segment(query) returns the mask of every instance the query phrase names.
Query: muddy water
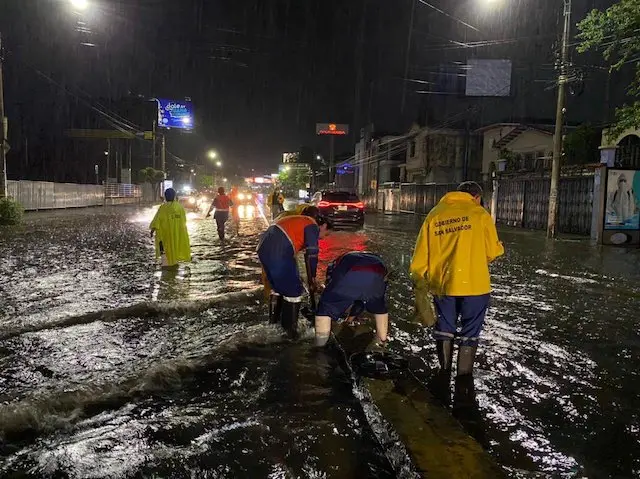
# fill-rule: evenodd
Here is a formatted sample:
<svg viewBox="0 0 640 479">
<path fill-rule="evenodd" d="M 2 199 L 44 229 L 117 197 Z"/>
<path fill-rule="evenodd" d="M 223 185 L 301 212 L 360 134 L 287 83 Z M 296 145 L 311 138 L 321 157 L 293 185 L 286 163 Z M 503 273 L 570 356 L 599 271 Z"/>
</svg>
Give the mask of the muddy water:
<svg viewBox="0 0 640 479">
<path fill-rule="evenodd" d="M 26 477 L 397 477 L 398 453 L 381 444 L 352 391 L 352 381 L 334 357 L 311 351 L 308 341 L 286 342 L 276 327 L 267 326 L 257 291 L 259 270 L 253 251 L 264 222 L 257 211 L 247 216 L 225 246 L 216 242 L 211 222 L 189 215 L 195 263 L 172 274 L 161 274 L 152 262 L 152 246 L 146 230 L 152 209 L 114 209 L 31 215 L 23 230 L 0 233 L 0 396 L 0 474 Z M 640 253 L 632 251 L 593 248 L 581 241 L 546 242 L 540 235 L 522 232 L 502 232 L 509 253 L 494 269 L 495 296 L 481 348 L 474 397 L 460 396 L 451 383 L 449 405 L 462 423 L 514 477 L 530 477 L 532 473 L 568 477 L 634 477 L 640 475 L 639 385 L 635 364 L 639 355 Z M 428 384 L 435 358 L 429 334 L 408 321 L 411 298 L 406 271 L 419 223 L 415 218 L 370 217 L 364 232 L 340 232 L 324 241 L 321 259 L 324 263 L 347 249 L 379 251 L 398 275 L 390 290 L 393 349 L 425 363 L 414 372 Z"/>
</svg>

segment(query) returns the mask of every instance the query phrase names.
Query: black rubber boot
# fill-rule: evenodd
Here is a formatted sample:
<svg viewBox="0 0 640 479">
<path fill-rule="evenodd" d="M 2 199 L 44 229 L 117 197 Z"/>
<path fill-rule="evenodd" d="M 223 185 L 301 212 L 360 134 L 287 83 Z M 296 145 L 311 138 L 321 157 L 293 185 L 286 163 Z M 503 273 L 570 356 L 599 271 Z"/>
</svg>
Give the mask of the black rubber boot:
<svg viewBox="0 0 640 479">
<path fill-rule="evenodd" d="M 282 305 L 281 324 L 290 337 L 294 339 L 298 337 L 298 333 L 297 329 L 298 325 L 298 319 L 301 307 L 301 303 L 294 303 L 284 300 Z"/>
<path fill-rule="evenodd" d="M 281 322 L 282 309 L 283 305 L 283 300 L 282 296 L 278 295 L 272 295 L 270 298 L 270 324 L 277 324 Z"/>
<path fill-rule="evenodd" d="M 477 349 L 477 346 L 460 346 L 458 352 L 457 377 L 466 376 L 471 376 L 473 372 L 474 363 Z"/>
<path fill-rule="evenodd" d="M 441 372 L 450 374 L 452 366 L 453 348 L 453 340 L 436 340 L 436 348 L 439 364 L 440 364 Z"/>
</svg>

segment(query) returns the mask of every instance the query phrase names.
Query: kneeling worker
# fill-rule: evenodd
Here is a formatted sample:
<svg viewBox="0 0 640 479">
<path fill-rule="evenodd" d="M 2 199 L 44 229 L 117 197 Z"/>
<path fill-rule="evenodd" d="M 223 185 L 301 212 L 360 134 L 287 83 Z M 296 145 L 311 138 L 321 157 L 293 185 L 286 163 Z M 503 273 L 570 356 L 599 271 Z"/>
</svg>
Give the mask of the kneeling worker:
<svg viewBox="0 0 640 479">
<path fill-rule="evenodd" d="M 314 207 L 306 208 L 303 215 L 285 217 L 277 221 L 268 228 L 261 240 L 257 250 L 268 284 L 277 297 L 277 301 L 274 313 L 271 319 L 274 323 L 279 321 L 292 337 L 297 335 L 297 325 L 302 299 L 305 289 L 300 278 L 296 258 L 297 253 L 304 250 L 306 268 L 310 288 L 312 292 L 316 290 L 316 277 L 319 249 L 319 239 L 327 235 L 329 225 L 320 218 L 318 209 Z"/>
<path fill-rule="evenodd" d="M 374 254 L 366 252 L 349 252 L 336 259 L 329 267 L 327 271 L 327 282 L 326 287 L 321 296 L 316 313 L 315 322 L 316 346 L 323 346 L 327 343 L 331 330 L 331 321 L 336 321 L 346 313 L 351 320 L 357 316 L 357 310 L 363 305 L 367 312 L 375 315 L 377 342 L 377 346 L 382 348 L 386 345 L 389 323 L 387 307 L 385 298 L 388 278 L 388 271 L 381 258 Z"/>
</svg>

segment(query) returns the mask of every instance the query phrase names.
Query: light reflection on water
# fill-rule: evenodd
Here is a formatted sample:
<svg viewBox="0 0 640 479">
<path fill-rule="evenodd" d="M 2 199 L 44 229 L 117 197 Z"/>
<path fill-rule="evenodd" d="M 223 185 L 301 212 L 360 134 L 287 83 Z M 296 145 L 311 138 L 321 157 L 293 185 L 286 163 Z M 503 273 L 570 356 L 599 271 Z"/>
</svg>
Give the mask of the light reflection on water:
<svg viewBox="0 0 640 479">
<path fill-rule="evenodd" d="M 208 473 L 240 478 L 250 466 L 258 469 L 257 478 L 284 475 L 346 477 L 360 465 L 384 478 L 393 475 L 372 435 L 354 423 L 363 424 L 346 378 L 335 365 L 309 355 L 304 347 L 289 349 L 276 332 L 264 324 L 264 312 L 255 301 L 229 309 L 205 313 L 123 319 L 26 334 L 0 342 L 0 399 L 13 402 L 35 395 L 43 398 L 93 385 L 119 385 L 111 394 L 112 407 L 85 411 L 83 420 L 49 418 L 58 427 L 67 424 L 70 429 L 42 437 L 5 456 L 4 470 L 65 471 L 78 477 L 99 477 L 105 473 L 204 477 Z M 632 477 L 640 468 L 640 385 L 633 359 L 640 356 L 638 303 L 640 284 L 639 252 L 591 247 L 581 242 L 546 243 L 539 235 L 518 231 L 503 233 L 508 255 L 494 267 L 495 294 L 479 354 L 474 404 L 451 406 L 462 424 L 516 477 L 524 477 L 527 470 L 567 477 Z M 195 262 L 170 272 L 157 269 L 147 227 L 155 211 L 149 208 L 70 217 L 31 222 L 24 233 L 0 233 L 1 273 L 6 279 L 1 290 L 0 329 L 13 325 L 43 323 L 56 318 L 152 300 L 199 300 L 258 286 L 260 269 L 253 252 L 265 218 L 241 219 L 239 235 L 231 228 L 231 238 L 223 246 L 216 239 L 212 220 L 191 214 L 189 220 Z M 392 349 L 424 358 L 426 373 L 437 364 L 429 333 L 409 322 L 412 298 L 406 271 L 419 223 L 411 218 L 370 218 L 365 232 L 340 232 L 323 240 L 322 263 L 352 249 L 381 252 L 398 277 L 390 287 Z M 257 328 L 248 346 L 239 341 L 230 351 L 220 347 L 220 338 L 237 338 L 249 327 Z M 163 362 L 164 366 L 150 375 L 140 374 Z M 139 392 L 139 382 L 157 387 Z"/>
</svg>

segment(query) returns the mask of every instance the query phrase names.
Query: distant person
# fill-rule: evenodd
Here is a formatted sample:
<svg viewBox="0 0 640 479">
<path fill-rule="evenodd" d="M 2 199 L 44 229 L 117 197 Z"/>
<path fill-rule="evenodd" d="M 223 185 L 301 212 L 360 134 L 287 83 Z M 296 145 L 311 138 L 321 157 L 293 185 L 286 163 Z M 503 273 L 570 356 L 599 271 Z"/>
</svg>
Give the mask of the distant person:
<svg viewBox="0 0 640 479">
<path fill-rule="evenodd" d="M 164 192 L 165 202 L 159 208 L 150 225 L 151 237 L 155 234 L 156 258 L 162 258 L 162 267 L 168 267 L 174 266 L 181 262 L 187 262 L 191 261 L 190 241 L 186 225 L 186 213 L 179 201 L 176 201 L 176 193 L 174 189 L 170 188 Z"/>
<path fill-rule="evenodd" d="M 498 237 L 491 215 L 481 206 L 482 188 L 476 182 L 465 182 L 460 184 L 457 191 L 446 194 L 427 216 L 418 237 L 410 268 L 411 276 L 417 291 L 429 291 L 433 294 L 437 317 L 434 334 L 441 371 L 450 375 L 451 371 L 454 339 L 459 342 L 457 376 L 472 375 L 479 337 L 483 327 L 491 292 L 489 264 L 504 253 L 504 248 Z M 461 331 L 457 332 L 458 320 L 461 324 Z"/>
<path fill-rule="evenodd" d="M 371 253 L 354 251 L 342 255 L 328 266 L 326 286 L 322 293 L 317 307 L 315 321 L 315 337 L 317 346 L 324 346 L 330 337 L 332 321 L 336 321 L 346 315 L 348 321 L 352 321 L 364 310 L 375 315 L 376 329 L 376 341 L 375 348 L 383 350 L 386 346 L 389 323 L 389 318 L 385 296 L 387 288 L 388 270 L 380 257 Z"/>
<path fill-rule="evenodd" d="M 314 207 L 305 209 L 304 215 L 287 217 L 277 221 L 266 230 L 258 246 L 257 251 L 267 283 L 265 287 L 269 288 L 276 297 L 276 305 L 271 322 L 280 322 L 293 338 L 297 335 L 297 325 L 302 299 L 306 289 L 301 281 L 296 258 L 297 253 L 304 250 L 305 262 L 310 291 L 317 291 L 316 277 L 319 251 L 319 240 L 327 234 L 329 226 L 318 216 L 318 209 Z"/>
<path fill-rule="evenodd" d="M 281 191 L 276 187 L 273 191 L 269 197 L 269 205 L 271 209 L 272 219 L 275 220 L 284 210 L 284 197 Z"/>
<path fill-rule="evenodd" d="M 206 217 L 210 217 L 211 211 L 215 209 L 214 216 L 217 226 L 217 230 L 220 241 L 225 241 L 225 225 L 229 218 L 230 209 L 233 205 L 232 200 L 225 193 L 225 189 L 221 186 L 218 190 L 218 194 L 212 203 L 207 213 Z"/>
</svg>

